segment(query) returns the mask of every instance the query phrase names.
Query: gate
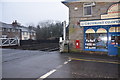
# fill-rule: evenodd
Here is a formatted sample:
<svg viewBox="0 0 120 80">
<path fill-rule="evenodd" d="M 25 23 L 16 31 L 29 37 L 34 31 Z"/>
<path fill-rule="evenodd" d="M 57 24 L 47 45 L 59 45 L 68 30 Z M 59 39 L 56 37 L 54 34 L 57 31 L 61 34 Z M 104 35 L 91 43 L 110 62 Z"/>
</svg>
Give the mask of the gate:
<svg viewBox="0 0 120 80">
<path fill-rule="evenodd" d="M 8 46 L 19 45 L 20 44 L 20 40 L 17 38 L 0 38 L 0 46 Z"/>
</svg>

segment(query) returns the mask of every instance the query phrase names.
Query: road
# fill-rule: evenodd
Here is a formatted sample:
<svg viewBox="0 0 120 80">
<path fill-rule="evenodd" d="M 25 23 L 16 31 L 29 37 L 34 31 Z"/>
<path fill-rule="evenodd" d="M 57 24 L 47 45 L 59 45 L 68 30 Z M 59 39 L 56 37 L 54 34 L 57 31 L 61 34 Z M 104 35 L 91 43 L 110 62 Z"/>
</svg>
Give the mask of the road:
<svg viewBox="0 0 120 80">
<path fill-rule="evenodd" d="M 116 57 L 98 56 L 88 55 L 84 55 L 77 53 L 59 53 L 58 51 L 48 52 L 36 50 L 27 50 L 9 49 L 2 49 L 2 67 L 3 65 L 2 72 L 3 70 L 2 74 L 3 78 L 30 78 L 34 80 L 40 80 L 41 78 L 45 79 L 46 78 L 117 78 L 119 77 L 118 66 L 119 65 L 118 60 Z"/>
</svg>

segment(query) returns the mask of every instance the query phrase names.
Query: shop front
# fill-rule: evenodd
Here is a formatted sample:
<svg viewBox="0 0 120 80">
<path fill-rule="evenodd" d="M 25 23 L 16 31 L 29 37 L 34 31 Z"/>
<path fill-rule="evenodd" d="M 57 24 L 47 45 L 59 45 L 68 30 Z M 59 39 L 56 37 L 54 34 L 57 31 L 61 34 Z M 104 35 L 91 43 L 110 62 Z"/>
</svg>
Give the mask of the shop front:
<svg viewBox="0 0 120 80">
<path fill-rule="evenodd" d="M 84 50 L 87 51 L 103 51 L 108 52 L 108 55 L 118 55 L 119 53 L 118 54 L 118 49 L 120 46 L 120 18 L 114 18 L 112 19 L 108 18 L 110 19 L 106 19 L 92 20 L 84 20 L 80 21 L 80 27 L 84 27 Z"/>
</svg>

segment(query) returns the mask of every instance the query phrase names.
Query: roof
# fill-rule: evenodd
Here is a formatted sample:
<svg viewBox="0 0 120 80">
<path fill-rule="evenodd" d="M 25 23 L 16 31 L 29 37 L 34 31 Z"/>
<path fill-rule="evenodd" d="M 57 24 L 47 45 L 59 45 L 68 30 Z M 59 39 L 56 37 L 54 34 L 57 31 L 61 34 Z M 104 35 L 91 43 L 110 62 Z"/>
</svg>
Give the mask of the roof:
<svg viewBox="0 0 120 80">
<path fill-rule="evenodd" d="M 29 29 L 29 32 L 37 32 L 33 29 Z"/>
<path fill-rule="evenodd" d="M 18 28 L 20 29 L 24 32 L 36 32 L 34 30 L 30 29 L 27 27 L 22 26 Z"/>
<path fill-rule="evenodd" d="M 12 28 L 15 27 L 10 24 L 8 24 L 1 22 L 0 23 L 0 27 L 8 28 Z"/>
<path fill-rule="evenodd" d="M 66 1 L 62 1 L 62 3 L 66 3 L 77 2 L 119 2 L 119 0 L 64 0 Z"/>
<path fill-rule="evenodd" d="M 12 24 L 8 24 L 1 22 L 0 23 L 0 27 L 5 28 L 12 28 L 21 29 L 21 31 L 30 32 L 36 32 L 34 30 L 27 28 L 29 27 L 22 26 L 18 26 L 14 27 Z"/>
<path fill-rule="evenodd" d="M 26 28 L 24 27 L 20 27 L 18 28 L 22 30 L 21 31 L 29 32 L 30 31 Z"/>
<path fill-rule="evenodd" d="M 32 29 L 28 29 L 30 28 L 23 26 L 19 26 L 18 28 L 25 32 L 36 32 Z"/>
</svg>

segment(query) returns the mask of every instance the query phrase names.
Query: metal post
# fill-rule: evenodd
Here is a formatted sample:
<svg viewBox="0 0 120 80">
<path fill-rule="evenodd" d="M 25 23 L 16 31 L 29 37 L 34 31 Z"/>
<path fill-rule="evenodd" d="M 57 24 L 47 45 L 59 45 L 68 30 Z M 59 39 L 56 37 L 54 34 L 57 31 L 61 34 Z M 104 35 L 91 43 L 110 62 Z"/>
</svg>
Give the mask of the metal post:
<svg viewBox="0 0 120 80">
<path fill-rule="evenodd" d="M 11 38 L 7 38 L 7 39 L 9 43 L 8 43 L 10 47 L 11 43 L 10 42 Z"/>
<path fill-rule="evenodd" d="M 60 48 L 60 52 L 63 52 L 64 50 L 64 45 L 66 42 L 66 21 L 64 21 L 63 24 L 63 41 L 61 36 L 60 38 L 59 41 Z"/>
<path fill-rule="evenodd" d="M 66 21 L 64 21 L 63 24 L 63 39 L 65 42 L 66 38 Z"/>
<path fill-rule="evenodd" d="M 19 38 L 17 39 L 18 45 L 19 47 L 20 45 L 20 39 Z"/>
</svg>

